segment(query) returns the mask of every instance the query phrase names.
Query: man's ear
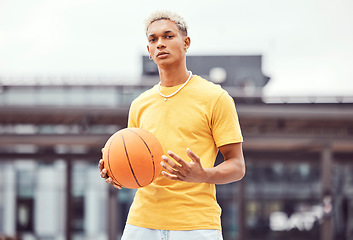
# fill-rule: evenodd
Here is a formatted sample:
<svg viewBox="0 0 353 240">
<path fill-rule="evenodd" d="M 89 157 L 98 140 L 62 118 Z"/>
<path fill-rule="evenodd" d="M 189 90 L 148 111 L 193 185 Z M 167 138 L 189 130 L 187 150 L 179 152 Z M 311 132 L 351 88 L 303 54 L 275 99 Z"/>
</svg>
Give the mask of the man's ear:
<svg viewBox="0 0 353 240">
<path fill-rule="evenodd" d="M 149 45 L 147 45 L 147 46 L 147 50 L 150 56 Z"/>
<path fill-rule="evenodd" d="M 184 48 L 186 52 L 190 46 L 191 42 L 191 41 L 190 37 L 186 36 L 184 39 Z"/>
</svg>

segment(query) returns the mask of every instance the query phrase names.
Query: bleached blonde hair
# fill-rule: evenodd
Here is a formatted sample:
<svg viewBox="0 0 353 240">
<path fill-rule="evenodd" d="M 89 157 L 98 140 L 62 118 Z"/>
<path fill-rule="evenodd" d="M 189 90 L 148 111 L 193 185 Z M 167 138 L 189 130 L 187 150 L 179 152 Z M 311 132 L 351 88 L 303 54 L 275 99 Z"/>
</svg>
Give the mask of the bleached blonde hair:
<svg viewBox="0 0 353 240">
<path fill-rule="evenodd" d="M 186 36 L 187 36 L 188 32 L 188 27 L 184 19 L 179 15 L 173 12 L 166 10 L 160 10 L 153 12 L 149 17 L 145 19 L 145 30 L 147 35 L 148 26 L 152 23 L 159 20 L 169 20 L 175 23 L 181 32 Z"/>
</svg>

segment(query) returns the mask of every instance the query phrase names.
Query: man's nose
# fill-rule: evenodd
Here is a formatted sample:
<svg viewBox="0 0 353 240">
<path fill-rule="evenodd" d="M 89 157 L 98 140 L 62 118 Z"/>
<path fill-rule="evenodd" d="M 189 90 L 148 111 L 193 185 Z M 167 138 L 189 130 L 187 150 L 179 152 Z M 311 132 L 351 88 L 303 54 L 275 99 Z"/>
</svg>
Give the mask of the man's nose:
<svg viewBox="0 0 353 240">
<path fill-rule="evenodd" d="M 163 39 L 160 38 L 158 41 L 157 46 L 158 49 L 165 48 L 166 46 L 163 40 Z"/>
</svg>

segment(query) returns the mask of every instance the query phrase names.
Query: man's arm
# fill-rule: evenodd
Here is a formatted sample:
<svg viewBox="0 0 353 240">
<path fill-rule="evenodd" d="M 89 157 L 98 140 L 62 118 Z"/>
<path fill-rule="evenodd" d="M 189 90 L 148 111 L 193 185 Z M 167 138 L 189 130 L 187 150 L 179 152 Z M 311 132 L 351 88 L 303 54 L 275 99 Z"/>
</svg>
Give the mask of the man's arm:
<svg viewBox="0 0 353 240">
<path fill-rule="evenodd" d="M 233 182 L 241 180 L 245 174 L 245 164 L 242 149 L 242 143 L 235 143 L 222 146 L 219 149 L 222 154 L 224 158 L 224 162 L 213 168 L 207 169 L 204 170 L 208 171 L 208 182 L 216 184 L 224 184 Z"/>
<path fill-rule="evenodd" d="M 179 164 L 177 164 L 166 156 L 162 157 L 164 161 L 160 164 L 168 171 L 162 171 L 163 175 L 173 180 L 177 180 L 191 182 L 197 182 L 202 183 L 204 182 L 214 184 L 224 184 L 234 182 L 242 179 L 245 174 L 245 164 L 242 149 L 242 143 L 234 143 L 221 146 L 219 149 L 224 157 L 224 162 L 215 167 L 211 168 L 203 168 L 201 164 L 200 158 L 193 153 L 190 149 L 187 149 L 187 155 L 191 158 L 191 162 L 189 163 L 185 161 L 174 153 L 170 151 L 167 153 Z"/>
</svg>

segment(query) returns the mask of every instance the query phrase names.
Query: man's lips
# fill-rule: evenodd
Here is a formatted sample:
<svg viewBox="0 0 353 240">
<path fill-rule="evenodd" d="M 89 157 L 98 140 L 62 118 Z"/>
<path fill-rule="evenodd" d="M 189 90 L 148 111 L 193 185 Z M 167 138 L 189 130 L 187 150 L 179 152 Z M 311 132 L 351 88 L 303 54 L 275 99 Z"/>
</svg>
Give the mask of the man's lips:
<svg viewBox="0 0 353 240">
<path fill-rule="evenodd" d="M 157 54 L 157 57 L 164 57 L 168 55 L 170 53 L 165 52 L 161 52 Z"/>
</svg>

